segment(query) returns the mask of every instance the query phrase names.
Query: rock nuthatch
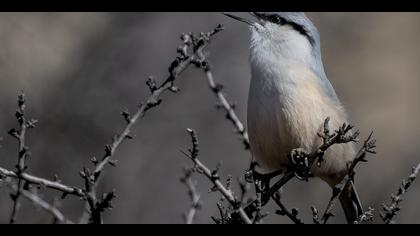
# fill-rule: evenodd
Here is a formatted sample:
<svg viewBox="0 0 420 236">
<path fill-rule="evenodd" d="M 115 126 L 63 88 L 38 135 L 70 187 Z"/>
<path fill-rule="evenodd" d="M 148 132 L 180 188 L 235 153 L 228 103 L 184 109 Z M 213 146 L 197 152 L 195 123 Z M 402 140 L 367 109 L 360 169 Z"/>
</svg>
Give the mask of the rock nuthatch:
<svg viewBox="0 0 420 236">
<path fill-rule="evenodd" d="M 247 121 L 252 155 L 260 166 L 267 171 L 274 171 L 284 168 L 288 163 L 288 155 L 293 149 L 302 148 L 308 152 L 315 151 L 323 142 L 317 135 L 323 129 L 324 119 L 330 118 L 330 126 L 337 128 L 344 123 L 348 123 L 348 117 L 333 88 L 325 73 L 321 56 L 320 43 L 320 37 L 317 29 L 311 21 L 302 12 L 250 12 L 257 20 L 253 21 L 230 14 L 224 14 L 249 25 L 251 31 L 250 50 L 251 83 L 249 92 Z M 347 173 L 348 163 L 355 158 L 355 147 L 350 143 L 332 146 L 325 154 L 324 161 L 320 166 L 315 166 L 310 170 L 314 175 L 322 179 L 332 187 L 339 183 Z M 340 200 L 349 223 L 353 223 L 363 212 L 353 182 L 340 194 Z"/>
</svg>

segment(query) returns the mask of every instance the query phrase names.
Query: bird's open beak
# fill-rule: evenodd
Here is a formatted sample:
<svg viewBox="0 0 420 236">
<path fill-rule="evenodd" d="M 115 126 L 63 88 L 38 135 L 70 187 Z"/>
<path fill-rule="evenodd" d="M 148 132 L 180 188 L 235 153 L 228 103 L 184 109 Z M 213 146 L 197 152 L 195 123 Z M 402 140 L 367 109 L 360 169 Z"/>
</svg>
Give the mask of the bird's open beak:
<svg viewBox="0 0 420 236">
<path fill-rule="evenodd" d="M 233 15 L 228 13 L 222 12 L 223 15 L 227 16 L 236 20 L 247 24 L 251 26 L 255 26 L 255 23 L 258 23 L 256 22 L 254 22 L 248 19 Z M 249 14 L 250 14 L 258 19 L 259 18 L 258 15 L 253 12 L 249 12 Z"/>
</svg>

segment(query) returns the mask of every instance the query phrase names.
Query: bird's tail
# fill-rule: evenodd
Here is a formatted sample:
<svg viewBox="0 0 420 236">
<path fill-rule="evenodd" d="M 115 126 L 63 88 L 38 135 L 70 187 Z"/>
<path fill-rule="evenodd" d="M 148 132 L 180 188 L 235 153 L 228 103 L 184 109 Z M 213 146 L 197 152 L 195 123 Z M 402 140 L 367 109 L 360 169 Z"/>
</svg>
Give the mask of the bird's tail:
<svg viewBox="0 0 420 236">
<path fill-rule="evenodd" d="M 346 218 L 349 224 L 353 224 L 363 213 L 363 209 L 356 191 L 353 181 L 349 181 L 349 182 L 345 187 L 339 197 L 339 199 L 343 208 Z"/>
</svg>

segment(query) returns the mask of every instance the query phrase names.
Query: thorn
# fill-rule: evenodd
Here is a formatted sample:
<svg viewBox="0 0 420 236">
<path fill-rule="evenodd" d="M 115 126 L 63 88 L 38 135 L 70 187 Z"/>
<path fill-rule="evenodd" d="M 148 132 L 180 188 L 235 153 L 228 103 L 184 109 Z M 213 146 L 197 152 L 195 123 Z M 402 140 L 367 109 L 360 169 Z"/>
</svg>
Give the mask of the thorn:
<svg viewBox="0 0 420 236">
<path fill-rule="evenodd" d="M 61 199 L 65 199 L 68 195 L 68 193 L 64 192 L 63 192 L 61 196 Z"/>
<path fill-rule="evenodd" d="M 144 110 L 149 110 L 149 109 L 157 106 L 161 104 L 162 100 L 163 99 L 160 99 L 156 100 L 152 100 L 148 101 L 146 105 L 146 109 Z"/>
<path fill-rule="evenodd" d="M 22 108 L 24 107 L 25 101 L 25 96 L 22 90 L 21 92 L 18 96 L 18 106 Z"/>
<path fill-rule="evenodd" d="M 277 215 L 284 216 L 286 215 L 286 212 L 282 210 L 276 210 L 276 212 L 275 212 Z"/>
<path fill-rule="evenodd" d="M 111 156 L 112 154 L 112 146 L 110 145 L 106 145 L 105 148 L 105 155 L 107 156 Z"/>
<path fill-rule="evenodd" d="M 226 182 L 226 189 L 230 190 L 232 185 L 233 180 L 233 176 L 232 175 L 228 175 Z"/>
<path fill-rule="evenodd" d="M 116 166 L 118 162 L 117 160 L 111 160 L 107 162 L 109 163 L 108 164 L 114 167 L 116 167 Z"/>
<path fill-rule="evenodd" d="M 18 140 L 20 133 L 21 132 L 17 131 L 14 127 L 12 130 L 11 128 L 8 132 L 8 134 L 12 136 L 13 137 L 17 138 Z"/>
<path fill-rule="evenodd" d="M 222 84 L 216 84 L 212 89 L 215 93 L 219 93 L 224 87 Z"/>
<path fill-rule="evenodd" d="M 156 82 L 152 76 L 149 76 L 146 82 L 146 84 L 149 88 L 151 92 L 152 93 L 157 90 L 157 86 Z"/>
<path fill-rule="evenodd" d="M 212 178 L 219 179 L 218 173 L 222 165 L 221 161 L 220 163 L 219 161 L 215 168 L 212 172 Z"/>
<path fill-rule="evenodd" d="M 130 124 L 132 122 L 130 112 L 129 114 L 128 110 L 123 110 L 125 111 L 121 112 L 121 114 L 127 123 Z"/>
<path fill-rule="evenodd" d="M 126 135 L 125 138 L 130 140 L 134 139 L 134 137 L 130 135 Z"/>
<path fill-rule="evenodd" d="M 177 93 L 181 90 L 179 88 L 175 86 L 171 86 L 169 89 L 169 91 L 174 92 L 172 93 Z"/>
<path fill-rule="evenodd" d="M 96 166 L 99 162 L 96 157 L 92 157 L 91 160 L 92 163 Z"/>
<path fill-rule="evenodd" d="M 217 190 L 219 189 L 215 186 L 213 186 L 213 187 L 209 189 L 208 193 L 211 193 L 219 191 Z"/>
<path fill-rule="evenodd" d="M 53 178 L 53 181 L 58 183 L 61 182 L 57 174 L 55 174 Z"/>
<path fill-rule="evenodd" d="M 15 114 L 15 116 L 20 124 L 22 124 L 24 115 L 20 110 L 17 110 Z"/>
<path fill-rule="evenodd" d="M 30 119 L 32 120 L 27 121 L 26 126 L 28 128 L 36 128 L 37 122 L 38 124 L 38 120 L 34 119 Z"/>
</svg>

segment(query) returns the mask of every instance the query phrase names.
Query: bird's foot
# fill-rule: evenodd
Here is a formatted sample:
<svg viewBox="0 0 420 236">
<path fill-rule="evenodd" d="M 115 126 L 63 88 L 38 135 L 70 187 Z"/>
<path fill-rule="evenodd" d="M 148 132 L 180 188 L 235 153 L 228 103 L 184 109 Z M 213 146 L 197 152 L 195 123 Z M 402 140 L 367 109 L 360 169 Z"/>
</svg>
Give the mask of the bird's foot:
<svg viewBox="0 0 420 236">
<path fill-rule="evenodd" d="M 260 196 L 260 202 L 263 207 L 269 200 L 271 196 L 270 193 L 270 181 L 274 178 L 278 176 L 283 174 L 283 170 L 280 170 L 276 171 L 266 174 L 262 174 L 258 172 L 254 169 L 248 171 L 245 175 L 246 181 L 250 183 L 254 183 L 256 189 L 256 193 L 261 195 Z"/>
<path fill-rule="evenodd" d="M 293 172 L 296 178 L 303 181 L 308 181 L 309 177 L 313 177 L 313 174 L 309 172 L 312 166 L 312 162 L 309 158 L 309 155 L 305 150 L 301 149 L 294 149 L 289 155 L 289 165 L 288 169 Z"/>
</svg>

